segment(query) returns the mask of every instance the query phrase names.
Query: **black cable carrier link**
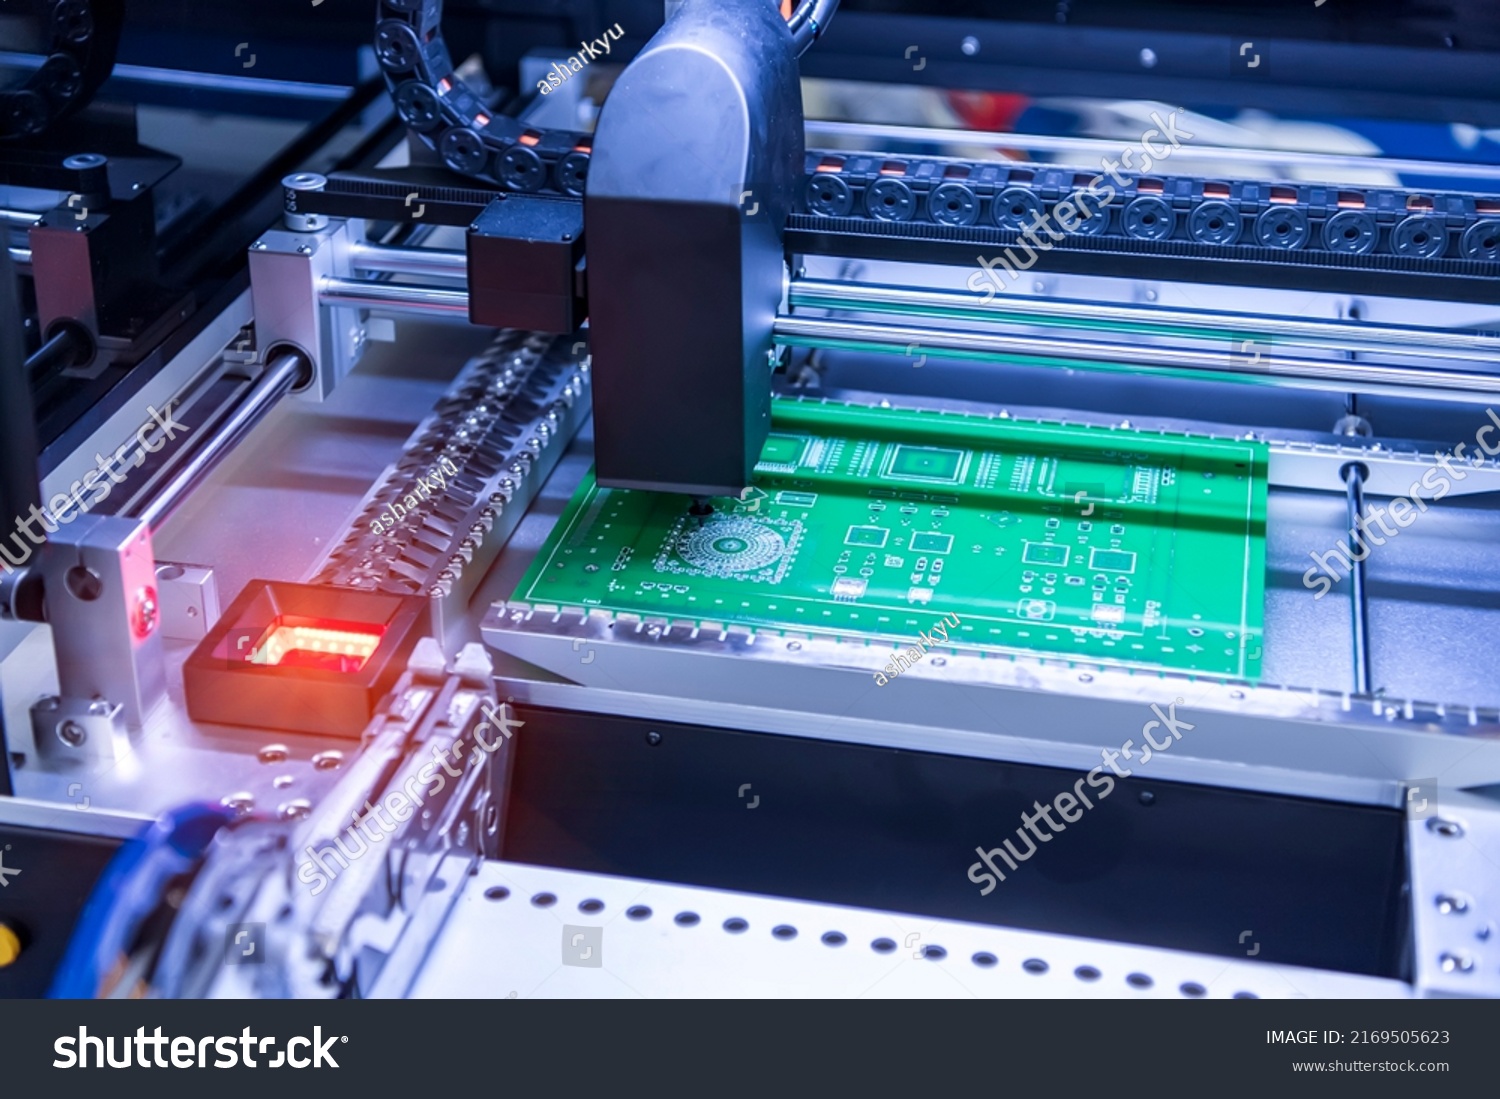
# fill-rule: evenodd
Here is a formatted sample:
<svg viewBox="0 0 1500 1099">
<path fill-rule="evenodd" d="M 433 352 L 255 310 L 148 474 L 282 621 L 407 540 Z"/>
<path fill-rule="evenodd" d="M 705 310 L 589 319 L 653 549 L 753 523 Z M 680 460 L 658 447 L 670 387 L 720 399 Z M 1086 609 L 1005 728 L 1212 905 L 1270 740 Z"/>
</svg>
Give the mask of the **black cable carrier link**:
<svg viewBox="0 0 1500 1099">
<path fill-rule="evenodd" d="M 574 197 L 582 195 L 587 174 L 591 137 L 574 131 L 539 129 L 491 109 L 457 76 L 441 30 L 442 0 L 379 0 L 374 49 L 400 117 L 423 143 L 436 152 L 451 170 L 519 192 L 553 191 Z"/>
<path fill-rule="evenodd" d="M 46 56 L 21 85 L 0 90 L 0 139 L 23 139 L 42 134 L 55 123 L 85 105 L 112 70 L 122 21 L 122 0 L 9 0 L 5 8 L 6 18 L 38 27 L 45 41 L 40 44 Z"/>
<path fill-rule="evenodd" d="M 1500 263 L 1500 197 L 1302 183 L 1230 182 L 1183 176 L 1125 177 L 1125 186 L 1105 175 L 1052 165 L 988 163 L 809 150 L 802 210 L 814 218 L 999 230 L 1012 240 L 1042 219 L 1060 248 L 1087 238 L 1128 242 L 1142 251 L 1213 258 L 1304 258 L 1329 265 L 1495 277 Z"/>
</svg>

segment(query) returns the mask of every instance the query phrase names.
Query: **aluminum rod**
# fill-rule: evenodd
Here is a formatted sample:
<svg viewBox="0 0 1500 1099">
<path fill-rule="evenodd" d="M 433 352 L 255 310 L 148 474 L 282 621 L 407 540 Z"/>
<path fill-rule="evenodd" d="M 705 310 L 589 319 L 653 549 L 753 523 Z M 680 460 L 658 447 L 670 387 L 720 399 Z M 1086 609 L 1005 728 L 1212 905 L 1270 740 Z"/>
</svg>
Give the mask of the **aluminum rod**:
<svg viewBox="0 0 1500 1099">
<path fill-rule="evenodd" d="M 265 365 L 264 371 L 211 437 L 187 459 L 143 506 L 131 508 L 128 514 L 144 521 L 153 531 L 159 529 L 198 483 L 202 481 L 248 432 L 284 397 L 310 368 L 305 359 L 294 353 L 284 353 Z"/>
<path fill-rule="evenodd" d="M 67 367 L 84 364 L 94 355 L 94 342 L 81 325 L 70 321 L 58 326 L 53 335 L 38 348 L 25 362 L 27 376 L 34 378 Z"/>
<path fill-rule="evenodd" d="M 468 317 L 469 309 L 468 291 L 443 287 L 415 286 L 384 282 L 374 282 L 324 276 L 319 285 L 320 304 L 366 308 L 389 312 Z"/>
<path fill-rule="evenodd" d="M 1366 576 L 1366 563 L 1371 549 L 1361 543 L 1359 523 L 1365 515 L 1363 492 L 1365 469 L 1358 463 L 1349 463 L 1342 472 L 1346 487 L 1346 511 L 1350 526 L 1347 538 L 1348 555 L 1351 562 L 1351 623 L 1355 694 L 1366 695 L 1370 690 L 1370 657 Z M 1356 555 L 1361 547 L 1364 551 L 1362 555 Z"/>
<path fill-rule="evenodd" d="M 931 145 L 982 144 L 1005 148 L 1094 154 L 1115 157 L 1133 141 L 931 127 L 807 120 L 804 129 L 806 137 L 874 138 L 879 145 L 891 140 L 917 142 Z M 1265 149 L 1217 146 L 1196 142 L 1175 148 L 1172 158 L 1238 162 L 1263 167 L 1267 165 L 1302 165 L 1333 170 L 1345 169 L 1359 172 L 1382 171 L 1493 181 L 1497 170 L 1494 164 L 1466 163 Z"/>
<path fill-rule="evenodd" d="M 352 266 L 358 270 L 374 273 L 390 273 L 416 276 L 421 275 L 461 279 L 467 279 L 467 255 L 459 251 L 393 246 L 361 241 L 350 245 L 349 255 Z"/>
<path fill-rule="evenodd" d="M 30 266 L 32 263 L 33 250 L 28 247 L 9 247 L 7 251 L 12 262 L 21 265 Z"/>
<path fill-rule="evenodd" d="M 39 224 L 43 217 L 43 213 L 5 208 L 0 208 L 0 224 L 20 228 L 30 228 Z"/>
<path fill-rule="evenodd" d="M 965 292 L 799 278 L 790 283 L 790 304 L 797 306 L 859 310 L 930 310 L 1001 322 L 1017 314 L 1041 318 L 1198 328 L 1267 336 L 1278 342 L 1305 339 L 1336 342 L 1340 351 L 1384 351 L 1401 346 L 1424 356 L 1500 362 L 1500 333 L 1467 332 L 1381 324 L 1364 324 L 1270 316 L 1266 317 L 1186 309 L 1133 306 L 1025 296 L 997 296 L 988 304 Z"/>
<path fill-rule="evenodd" d="M 1151 371 L 1199 373 L 1205 380 L 1213 378 L 1267 385 L 1358 392 L 1401 393 L 1420 398 L 1491 402 L 1500 396 L 1500 376 L 1441 370 L 1426 370 L 1343 361 L 1329 362 L 1261 356 L 1255 364 L 1216 363 L 1212 354 L 1199 349 L 1150 345 L 1135 346 L 1101 341 L 1028 336 L 969 330 L 944 330 L 905 325 L 892 325 L 779 315 L 773 326 L 773 337 L 791 345 L 846 347 L 876 346 L 897 349 L 1067 359 L 1082 364 L 1119 364 Z"/>
</svg>

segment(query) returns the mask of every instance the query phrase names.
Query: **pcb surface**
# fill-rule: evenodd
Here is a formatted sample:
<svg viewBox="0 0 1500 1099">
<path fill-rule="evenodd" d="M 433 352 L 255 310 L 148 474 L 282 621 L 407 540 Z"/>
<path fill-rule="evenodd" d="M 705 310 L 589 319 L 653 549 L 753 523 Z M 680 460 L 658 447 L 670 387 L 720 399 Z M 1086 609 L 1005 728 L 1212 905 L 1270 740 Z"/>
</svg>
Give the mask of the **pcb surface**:
<svg viewBox="0 0 1500 1099">
<path fill-rule="evenodd" d="M 1260 674 L 1268 449 L 1261 443 L 777 397 L 771 431 L 750 487 L 740 498 L 714 498 L 712 514 L 692 516 L 686 496 L 600 488 L 587 476 L 513 597 L 538 605 L 594 607 L 691 621 L 822 632 L 903 646 L 951 612 L 961 623 L 947 633 L 954 645 L 1255 679 Z"/>
</svg>

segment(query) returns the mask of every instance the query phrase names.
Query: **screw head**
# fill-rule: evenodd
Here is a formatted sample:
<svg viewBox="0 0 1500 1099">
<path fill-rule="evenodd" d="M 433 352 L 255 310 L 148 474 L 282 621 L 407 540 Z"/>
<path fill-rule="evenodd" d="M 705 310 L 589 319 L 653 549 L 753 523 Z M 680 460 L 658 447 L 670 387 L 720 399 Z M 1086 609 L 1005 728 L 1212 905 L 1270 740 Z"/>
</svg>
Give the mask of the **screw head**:
<svg viewBox="0 0 1500 1099">
<path fill-rule="evenodd" d="M 1458 838 L 1464 835 L 1464 827 L 1456 821 L 1444 818 L 1435 817 L 1428 820 L 1427 826 L 1430 831 L 1446 838 Z"/>
<path fill-rule="evenodd" d="M 327 178 L 321 174 L 308 172 L 299 172 L 284 177 L 282 181 L 283 186 L 289 189 L 299 191 L 316 191 L 321 190 L 327 185 Z"/>
<path fill-rule="evenodd" d="M 1140 804 L 1148 807 L 1154 804 L 1156 800 L 1156 795 L 1149 791 L 1142 791 L 1138 798 Z"/>
<path fill-rule="evenodd" d="M 1452 894 L 1442 894 L 1435 899 L 1435 905 L 1440 913 L 1446 915 L 1461 915 L 1468 911 L 1469 903 L 1466 898 Z"/>
<path fill-rule="evenodd" d="M 159 623 L 160 615 L 156 593 L 153 588 L 140 588 L 136 595 L 131 617 L 133 629 L 137 637 L 143 639 L 149 636 Z"/>
<path fill-rule="evenodd" d="M 87 730 L 80 724 L 71 720 L 65 720 L 59 724 L 56 731 L 59 739 L 66 745 L 75 749 L 81 746 L 87 741 Z"/>
<path fill-rule="evenodd" d="M 277 814 L 280 819 L 290 821 L 305 819 L 312 812 L 312 804 L 306 799 L 294 799 L 278 806 Z"/>
<path fill-rule="evenodd" d="M 1445 952 L 1440 954 L 1438 959 L 1441 969 L 1446 973 L 1471 973 L 1475 967 L 1474 959 L 1466 953 Z"/>
<path fill-rule="evenodd" d="M 654 747 L 661 745 L 663 738 L 659 732 L 653 730 L 647 733 L 646 738 L 647 744 Z"/>
</svg>

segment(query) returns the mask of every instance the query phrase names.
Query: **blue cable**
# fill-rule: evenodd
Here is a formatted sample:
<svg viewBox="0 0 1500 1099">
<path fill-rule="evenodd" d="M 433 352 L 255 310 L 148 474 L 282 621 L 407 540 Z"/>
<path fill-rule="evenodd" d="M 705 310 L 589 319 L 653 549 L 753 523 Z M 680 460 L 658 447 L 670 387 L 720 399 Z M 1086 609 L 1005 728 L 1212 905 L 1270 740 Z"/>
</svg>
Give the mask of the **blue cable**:
<svg viewBox="0 0 1500 1099">
<path fill-rule="evenodd" d="M 47 996 L 52 999 L 96 998 L 103 981 L 126 952 L 144 920 L 160 905 L 166 883 L 194 868 L 219 830 L 234 819 L 233 814 L 217 806 L 197 802 L 172 810 L 124 843 L 101 875 L 81 915 Z"/>
</svg>

